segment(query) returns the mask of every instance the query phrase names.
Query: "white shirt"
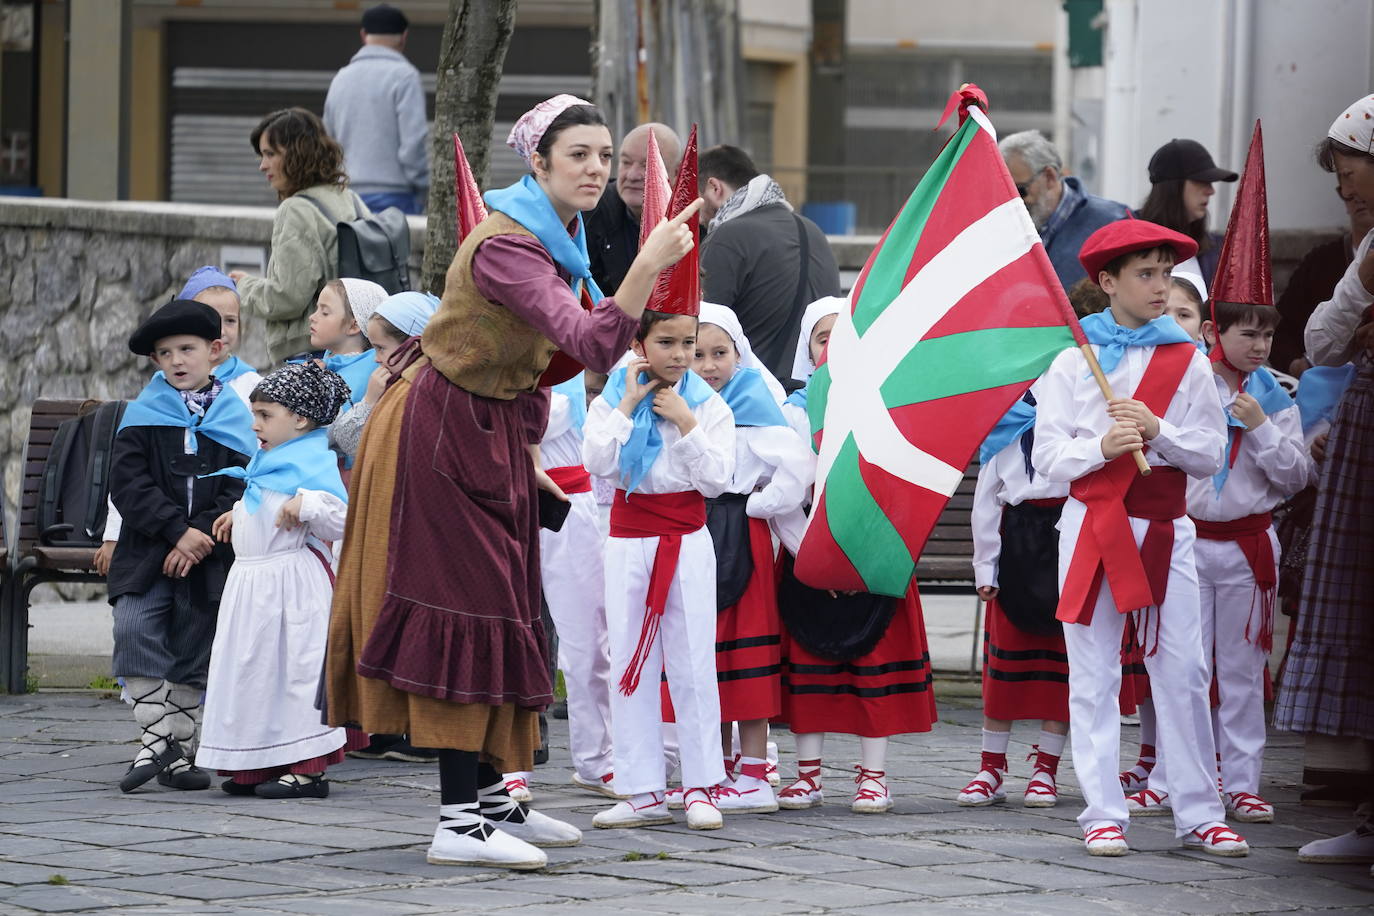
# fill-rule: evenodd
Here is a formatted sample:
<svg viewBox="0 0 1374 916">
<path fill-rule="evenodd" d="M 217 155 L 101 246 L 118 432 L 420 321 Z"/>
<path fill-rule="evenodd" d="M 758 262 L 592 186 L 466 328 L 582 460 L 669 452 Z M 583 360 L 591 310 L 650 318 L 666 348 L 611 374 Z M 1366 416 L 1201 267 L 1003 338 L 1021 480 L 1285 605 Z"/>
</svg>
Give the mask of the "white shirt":
<svg viewBox="0 0 1374 916">
<path fill-rule="evenodd" d="M 1360 243 L 1349 266 L 1333 292 L 1332 298 L 1320 304 L 1309 319 L 1305 329 L 1304 340 L 1307 358 L 1315 365 L 1339 366 L 1354 360 L 1359 349 L 1354 338 L 1354 332 L 1361 323 L 1364 310 L 1374 303 L 1374 295 L 1367 291 L 1359 277 L 1359 267 L 1374 242 L 1374 229 Z"/>
<path fill-rule="evenodd" d="M 698 425 L 683 437 L 674 423 L 661 419 L 656 420 L 663 443 L 661 450 L 634 492 L 653 494 L 673 493 L 694 490 L 706 497 L 714 497 L 729 491 L 735 468 L 735 431 L 733 414 L 720 396 L 713 394 L 692 410 Z M 620 480 L 620 448 L 628 441 L 633 430 L 632 420 L 602 397 L 597 397 L 589 408 L 583 431 L 583 463 L 590 474 Z"/>
<path fill-rule="evenodd" d="M 1231 468 L 1219 495 L 1212 478 L 1189 478 L 1187 498 L 1189 515 L 1207 521 L 1229 521 L 1270 510 L 1315 480 L 1315 465 L 1304 442 L 1298 406 L 1294 405 L 1278 411 L 1253 430 L 1241 432 L 1241 444 L 1235 465 Z M 1239 392 L 1231 392 L 1225 378 L 1214 373 L 1213 377 L 1223 403 L 1228 409 L 1234 402 Z"/>
<path fill-rule="evenodd" d="M 1050 480 L 1045 474 L 1036 473 L 1033 479 L 1026 474 L 1024 457 L 1018 439 L 1009 444 L 980 467 L 970 517 L 973 542 L 973 563 L 976 587 L 997 587 L 1001 542 L 1000 528 L 1004 506 L 1019 504 L 1029 499 L 1050 499 L 1067 497 L 1069 487 L 1066 482 Z"/>
<path fill-rule="evenodd" d="M 570 399 L 563 393 L 551 392 L 549 420 L 540 447 L 541 462 L 544 468 L 580 466 L 582 462 L 582 432 L 574 425 Z"/>
<path fill-rule="evenodd" d="M 1037 472 L 1054 481 L 1071 482 L 1106 465 L 1100 441 L 1113 424 L 1101 392 L 1088 369 L 1086 359 L 1076 347 L 1061 352 L 1037 384 L 1038 404 L 1032 460 Z M 1194 477 L 1209 478 L 1221 468 L 1226 440 L 1226 425 L 1209 360 L 1195 349 L 1178 387 L 1159 423 L 1159 434 L 1148 442 L 1147 461 L 1153 466 L 1173 466 Z M 1107 379 L 1117 397 L 1132 396 L 1141 380 L 1155 347 L 1129 347 Z"/>
<path fill-rule="evenodd" d="M 735 469 L 729 492 L 748 494 L 746 513 L 753 518 L 771 519 L 800 508 L 806 500 L 814 471 L 808 468 L 814 463 L 805 444 L 788 425 L 762 427 L 737 427 L 735 431 Z"/>
</svg>

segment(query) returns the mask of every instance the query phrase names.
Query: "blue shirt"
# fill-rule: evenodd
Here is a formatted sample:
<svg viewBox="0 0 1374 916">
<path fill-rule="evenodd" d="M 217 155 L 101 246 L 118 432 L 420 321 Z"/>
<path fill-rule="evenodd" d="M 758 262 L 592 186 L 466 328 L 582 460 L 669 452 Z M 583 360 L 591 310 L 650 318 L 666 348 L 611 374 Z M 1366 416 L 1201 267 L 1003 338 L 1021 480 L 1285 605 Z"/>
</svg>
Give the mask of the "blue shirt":
<svg viewBox="0 0 1374 916">
<path fill-rule="evenodd" d="M 1063 288 L 1067 291 L 1077 282 L 1087 276 L 1078 258 L 1081 247 L 1088 237 L 1102 226 L 1126 217 L 1129 210 L 1125 205 L 1085 192 L 1078 177 L 1066 176 L 1061 179 L 1062 194 L 1060 202 L 1040 233 L 1047 254 Z"/>
</svg>

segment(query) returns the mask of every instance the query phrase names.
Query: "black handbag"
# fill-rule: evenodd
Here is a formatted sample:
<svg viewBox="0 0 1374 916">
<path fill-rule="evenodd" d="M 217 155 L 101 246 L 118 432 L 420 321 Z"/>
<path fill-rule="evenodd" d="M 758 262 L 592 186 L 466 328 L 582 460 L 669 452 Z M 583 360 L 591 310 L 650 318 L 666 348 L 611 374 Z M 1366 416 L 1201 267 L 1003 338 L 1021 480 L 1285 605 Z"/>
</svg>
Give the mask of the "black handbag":
<svg viewBox="0 0 1374 916">
<path fill-rule="evenodd" d="M 1058 581 L 1058 532 L 1056 527 L 1062 511 L 1062 505 L 1045 506 L 1022 503 L 1004 508 L 1001 529 L 1001 550 L 998 565 L 998 603 L 1010 622 L 1022 632 L 1037 636 L 1062 635 L 1062 625 L 1055 617 L 1059 598 Z"/>
<path fill-rule="evenodd" d="M 729 493 L 706 500 L 707 528 L 713 540 L 717 570 L 717 612 L 722 611 L 736 604 L 744 594 L 754 569 L 750 540 L 749 521 L 746 511 L 747 495 Z"/>
<path fill-rule="evenodd" d="M 869 593 L 831 595 L 829 591 L 810 587 L 799 581 L 794 574 L 792 556 L 785 555 L 779 597 L 780 616 L 791 638 L 812 654 L 838 661 L 851 661 L 872 651 L 885 634 L 896 612 L 897 599 Z"/>
</svg>

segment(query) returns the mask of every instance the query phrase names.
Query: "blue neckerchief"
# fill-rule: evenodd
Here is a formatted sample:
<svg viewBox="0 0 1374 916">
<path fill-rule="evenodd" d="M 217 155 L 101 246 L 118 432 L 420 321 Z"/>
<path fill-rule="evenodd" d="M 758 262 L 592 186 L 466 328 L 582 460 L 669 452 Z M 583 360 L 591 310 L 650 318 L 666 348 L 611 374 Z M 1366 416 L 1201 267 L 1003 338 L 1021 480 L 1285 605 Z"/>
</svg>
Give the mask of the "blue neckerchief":
<svg viewBox="0 0 1374 916">
<path fill-rule="evenodd" d="M 1171 316 L 1163 315 L 1136 329 L 1128 329 L 1118 324 L 1108 309 L 1082 318 L 1079 323 L 1089 342 L 1099 346 L 1098 361 L 1104 373 L 1109 373 L 1115 369 L 1124 355 L 1127 347 L 1138 346 L 1154 346 L 1195 341 Z"/>
<path fill-rule="evenodd" d="M 1358 371 L 1352 362 L 1339 367 L 1315 366 L 1306 370 L 1300 377 L 1296 401 L 1300 411 L 1303 431 L 1305 435 L 1320 422 L 1333 420 L 1344 393 Z"/>
<path fill-rule="evenodd" d="M 367 349 L 357 354 L 337 355 L 326 350 L 323 360 L 325 368 L 342 376 L 349 385 L 351 392 L 349 406 L 355 405 L 363 399 L 371 376 L 377 367 L 374 350 Z"/>
<path fill-rule="evenodd" d="M 263 490 L 269 490 L 293 496 L 301 490 L 325 491 L 346 502 L 347 496 L 338 468 L 336 455 L 329 449 L 326 428 L 318 428 L 273 448 L 259 450 L 247 466 L 226 468 L 205 476 L 226 476 L 246 480 L 246 486 L 242 499 L 249 514 L 255 514 L 261 506 Z"/>
<path fill-rule="evenodd" d="M 1244 382 L 1243 391 L 1249 394 L 1257 400 L 1266 417 L 1271 417 L 1278 411 L 1294 406 L 1295 402 L 1267 368 L 1261 367 L 1248 375 Z M 1245 424 L 1233 416 L 1229 406 L 1224 411 L 1226 416 L 1228 441 L 1222 468 L 1212 479 L 1216 493 L 1220 493 L 1228 477 L 1231 464 L 1230 457 L 1236 438 L 1245 431 Z"/>
<path fill-rule="evenodd" d="M 733 376 L 718 392 L 732 410 L 736 427 L 787 426 L 786 420 L 757 368 L 742 368 L 737 370 Z"/>
<path fill-rule="evenodd" d="M 629 440 L 620 448 L 620 482 L 627 492 L 634 491 L 661 451 L 663 440 L 658 427 L 660 420 L 652 410 L 653 398 L 652 393 L 640 400 L 631 417 L 633 428 Z M 688 370 L 675 389 L 693 409 L 707 400 L 715 393 L 701 377 Z M 614 409 L 618 407 L 624 395 L 626 368 L 622 367 L 611 373 L 601 395 Z M 647 382 L 647 374 L 641 372 L 641 379 Z"/>
<path fill-rule="evenodd" d="M 809 383 L 805 386 L 796 390 L 787 396 L 784 403 L 800 407 L 803 411 L 807 410 L 809 387 Z"/>
<path fill-rule="evenodd" d="M 232 356 L 213 370 L 212 374 L 226 384 L 247 373 L 256 371 L 253 367 L 236 356 Z"/>
<path fill-rule="evenodd" d="M 126 409 L 118 429 L 148 426 L 174 427 L 191 431 L 190 446 L 194 453 L 197 449 L 196 435 L 202 434 L 230 449 L 246 456 L 253 455 L 257 450 L 257 439 L 252 430 L 252 417 L 242 398 L 231 394 L 216 397 L 204 415 L 198 416 L 192 414 L 178 390 L 166 381 L 164 373 L 159 370 L 135 399 Z"/>
<path fill-rule="evenodd" d="M 572 378 L 553 387 L 551 391 L 564 395 L 569 399 L 571 423 L 577 430 L 580 437 L 582 433 L 586 415 L 586 400 L 585 373 L 579 373 Z"/>
<path fill-rule="evenodd" d="M 1033 399 L 1029 402 L 1024 398 L 1017 400 L 1007 412 L 997 422 L 979 449 L 979 464 L 986 464 L 1005 448 L 1029 431 L 1033 432 L 1036 416 L 1036 408 Z M 1028 391 L 1026 397 L 1031 397 Z"/>
<path fill-rule="evenodd" d="M 586 229 L 581 212 L 576 216 L 577 228 L 575 236 L 569 236 L 566 225 L 562 223 L 547 196 L 532 175 L 527 174 L 518 182 L 505 188 L 487 192 L 483 197 L 489 210 L 502 212 L 533 233 L 555 262 L 570 274 L 573 293 L 580 298 L 581 289 L 585 286 L 593 302 L 598 302 L 605 297 L 592 278 L 586 241 Z"/>
</svg>

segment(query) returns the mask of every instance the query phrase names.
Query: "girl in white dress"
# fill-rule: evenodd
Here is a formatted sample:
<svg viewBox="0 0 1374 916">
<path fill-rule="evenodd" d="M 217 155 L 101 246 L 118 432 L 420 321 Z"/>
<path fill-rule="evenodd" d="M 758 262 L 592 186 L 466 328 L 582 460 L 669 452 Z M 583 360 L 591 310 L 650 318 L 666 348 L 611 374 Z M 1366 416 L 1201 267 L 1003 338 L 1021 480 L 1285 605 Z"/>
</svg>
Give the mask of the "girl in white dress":
<svg viewBox="0 0 1374 916">
<path fill-rule="evenodd" d="M 284 366 L 264 379 L 251 393 L 253 421 L 260 449 L 247 468 L 223 472 L 246 478 L 245 496 L 213 524 L 215 538 L 233 543 L 236 558 L 226 581 L 211 658 L 198 763 L 232 777 L 221 785 L 225 793 L 273 798 L 328 797 L 327 766 L 342 760 L 347 741 L 345 730 L 322 725 L 316 699 L 326 643 L 333 584 L 328 542 L 343 536 L 347 499 L 334 454 L 329 450 L 326 428 L 349 398 L 349 386 L 342 377 L 311 362 Z"/>
</svg>

